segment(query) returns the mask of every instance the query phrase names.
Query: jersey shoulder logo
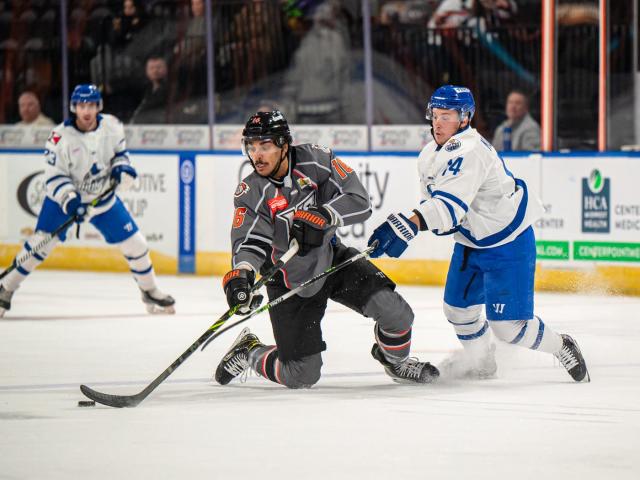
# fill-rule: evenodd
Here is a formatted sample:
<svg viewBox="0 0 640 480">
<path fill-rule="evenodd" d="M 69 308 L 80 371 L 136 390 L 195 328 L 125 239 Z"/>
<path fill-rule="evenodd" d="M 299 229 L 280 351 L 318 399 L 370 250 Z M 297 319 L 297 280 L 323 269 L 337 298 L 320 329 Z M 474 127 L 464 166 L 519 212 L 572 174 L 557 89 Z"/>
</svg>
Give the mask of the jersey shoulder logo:
<svg viewBox="0 0 640 480">
<path fill-rule="evenodd" d="M 320 150 L 325 153 L 331 153 L 331 151 L 328 147 L 319 145 L 317 144 L 311 144 L 311 148 L 315 149 Z"/>
<path fill-rule="evenodd" d="M 250 188 L 248 184 L 244 182 L 241 182 L 237 187 L 234 193 L 234 197 L 237 198 L 248 192 Z"/>
<path fill-rule="evenodd" d="M 461 147 L 461 142 L 456 139 L 452 139 L 447 142 L 445 149 L 447 152 L 451 152 Z"/>
<path fill-rule="evenodd" d="M 52 131 L 48 138 L 48 141 L 52 142 L 56 146 L 59 142 L 61 138 L 61 135 L 54 131 Z"/>
<path fill-rule="evenodd" d="M 309 177 L 302 177 L 297 179 L 297 182 L 300 188 L 303 189 L 308 186 L 313 186 L 313 183 Z"/>
</svg>

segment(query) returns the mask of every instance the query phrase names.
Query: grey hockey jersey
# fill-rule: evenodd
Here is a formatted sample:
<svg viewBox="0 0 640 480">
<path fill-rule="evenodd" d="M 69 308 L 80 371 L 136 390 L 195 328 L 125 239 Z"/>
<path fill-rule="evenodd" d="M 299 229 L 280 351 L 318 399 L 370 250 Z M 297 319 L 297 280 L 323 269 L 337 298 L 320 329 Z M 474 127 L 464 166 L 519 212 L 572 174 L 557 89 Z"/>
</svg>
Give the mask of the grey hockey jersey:
<svg viewBox="0 0 640 480">
<path fill-rule="evenodd" d="M 329 149 L 316 145 L 305 144 L 290 147 L 288 172 L 280 184 L 253 172 L 239 184 L 234 195 L 235 210 L 231 232 L 232 254 L 232 268 L 248 267 L 257 272 L 265 263 L 276 262 L 289 247 L 289 233 L 295 211 L 313 206 L 324 206 L 333 216 L 333 223 L 325 244 L 313 250 L 303 257 L 294 256 L 281 271 L 287 288 L 294 288 L 330 266 L 333 258 L 333 249 L 329 240 L 337 228 L 364 221 L 372 214 L 369 195 L 355 172 Z M 310 297 L 321 289 L 323 282 L 319 282 L 301 292 L 301 296 Z"/>
</svg>

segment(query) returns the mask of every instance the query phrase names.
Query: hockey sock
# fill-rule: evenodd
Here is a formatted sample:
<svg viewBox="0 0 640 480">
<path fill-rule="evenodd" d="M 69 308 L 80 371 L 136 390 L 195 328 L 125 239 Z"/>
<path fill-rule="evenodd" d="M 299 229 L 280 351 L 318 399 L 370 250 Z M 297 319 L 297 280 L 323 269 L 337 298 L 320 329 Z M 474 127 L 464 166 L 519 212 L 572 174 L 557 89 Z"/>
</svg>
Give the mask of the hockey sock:
<svg viewBox="0 0 640 480">
<path fill-rule="evenodd" d="M 563 342 L 561 336 L 544 324 L 544 323 L 538 316 L 534 316 L 534 318 L 529 320 L 495 321 L 491 321 L 491 327 L 497 337 L 509 343 L 534 350 L 542 351 L 548 353 L 557 353 L 562 347 Z"/>
<path fill-rule="evenodd" d="M 322 359 L 320 354 L 314 354 L 294 360 L 281 361 L 279 357 L 279 353 L 276 346 L 262 346 L 252 349 L 249 353 L 249 363 L 252 369 L 260 375 L 274 382 L 293 389 L 305 388 L 309 388 L 319 381 L 322 364 Z"/>
<path fill-rule="evenodd" d="M 147 244 L 141 232 L 138 231 L 128 239 L 119 244 L 120 249 L 128 262 L 130 270 L 135 280 L 141 289 L 147 291 L 156 288 L 156 280 Z"/>
<path fill-rule="evenodd" d="M 408 358 L 411 344 L 411 333 L 414 317 L 413 311 L 401 295 L 389 288 L 383 288 L 373 293 L 367 301 L 362 312 L 376 321 L 374 332 L 376 341 L 387 360 L 392 363 L 398 363 Z"/>
<path fill-rule="evenodd" d="M 13 261 L 19 263 L 15 269 L 8 274 L 1 282 L 5 289 L 9 291 L 13 291 L 17 289 L 21 283 L 25 280 L 27 276 L 41 264 L 59 241 L 57 237 L 52 238 L 37 251 L 33 251 L 33 246 L 38 244 L 48 235 L 42 232 L 37 232 L 24 243 L 22 248 Z"/>
<path fill-rule="evenodd" d="M 395 364 L 399 363 L 405 360 L 409 357 L 411 342 L 411 338 L 412 328 L 398 332 L 388 332 L 384 330 L 377 324 L 374 329 L 376 342 L 380 347 L 385 357 L 390 363 Z"/>
<path fill-rule="evenodd" d="M 451 306 L 445 303 L 444 309 L 447 320 L 452 324 L 459 340 L 467 351 L 475 358 L 483 358 L 491 348 L 491 336 L 489 332 L 489 323 L 481 317 L 482 305 L 474 305 L 464 308 Z"/>
<path fill-rule="evenodd" d="M 255 371 L 260 375 L 276 383 L 282 383 L 280 377 L 281 363 L 278 359 L 278 351 L 276 346 L 269 346 L 267 347 L 260 347 L 250 352 L 249 358 L 249 362 L 254 371 Z"/>
</svg>

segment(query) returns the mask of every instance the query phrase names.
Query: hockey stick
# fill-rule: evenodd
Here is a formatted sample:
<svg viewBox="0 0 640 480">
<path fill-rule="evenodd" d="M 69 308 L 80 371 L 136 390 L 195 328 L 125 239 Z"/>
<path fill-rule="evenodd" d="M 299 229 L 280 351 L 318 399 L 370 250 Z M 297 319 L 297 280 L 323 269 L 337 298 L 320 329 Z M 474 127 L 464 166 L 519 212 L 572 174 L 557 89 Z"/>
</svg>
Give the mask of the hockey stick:
<svg viewBox="0 0 640 480">
<path fill-rule="evenodd" d="M 31 249 L 24 255 L 20 258 L 16 258 L 10 266 L 0 274 L 0 279 L 2 279 L 12 271 L 21 266 L 30 258 L 37 253 L 44 247 L 55 237 L 59 235 L 75 222 L 77 216 L 73 216 L 68 219 L 51 233 L 47 235 L 35 245 L 31 246 Z M 108 189 L 93 200 L 87 205 L 87 216 L 90 211 L 89 209 L 94 207 L 116 189 L 117 185 L 118 184 L 112 183 Z"/>
<path fill-rule="evenodd" d="M 212 335 L 224 325 L 242 306 L 238 305 L 226 311 L 212 326 L 211 326 L 184 352 L 177 359 L 146 387 L 139 393 L 132 395 L 115 395 L 99 392 L 83 384 L 80 387 L 81 392 L 90 399 L 107 406 L 118 408 L 127 407 L 135 407 L 140 403 L 166 379 Z M 281 268 L 297 253 L 299 247 L 297 242 L 294 240 L 289 249 L 273 266 L 254 286 L 251 290 L 251 293 L 255 292 L 265 284 Z"/>
<path fill-rule="evenodd" d="M 278 305 L 310 285 L 326 277 L 331 275 L 353 263 L 369 255 L 378 245 L 377 239 L 371 246 L 359 253 L 335 266 L 333 266 L 308 280 L 295 288 L 255 310 L 246 316 L 218 331 L 205 342 L 201 349 L 204 350 L 209 343 L 227 331 L 257 315 Z"/>
</svg>

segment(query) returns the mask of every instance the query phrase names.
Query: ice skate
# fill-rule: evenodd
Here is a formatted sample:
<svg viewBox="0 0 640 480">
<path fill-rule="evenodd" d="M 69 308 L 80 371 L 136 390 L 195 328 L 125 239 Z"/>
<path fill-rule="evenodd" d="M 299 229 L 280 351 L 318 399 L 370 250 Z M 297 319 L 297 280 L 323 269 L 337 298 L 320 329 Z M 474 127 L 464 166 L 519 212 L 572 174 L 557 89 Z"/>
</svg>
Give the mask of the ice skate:
<svg viewBox="0 0 640 480">
<path fill-rule="evenodd" d="M 244 328 L 240 333 L 225 355 L 220 362 L 216 369 L 214 377 L 217 382 L 222 385 L 226 385 L 232 380 L 247 371 L 250 367 L 248 357 L 250 351 L 257 347 L 263 346 L 257 336 L 251 333 L 248 328 Z"/>
<path fill-rule="evenodd" d="M 1 284 L 0 287 L 0 317 L 2 317 L 6 311 L 10 310 L 11 306 L 11 301 L 14 291 L 9 291 L 5 289 Z"/>
<path fill-rule="evenodd" d="M 561 334 L 563 341 L 563 345 L 560 351 L 554 355 L 560 362 L 576 382 L 590 382 L 590 378 L 585 361 L 577 344 L 573 338 L 566 334 Z"/>
<path fill-rule="evenodd" d="M 431 383 L 437 380 L 439 373 L 438 369 L 434 366 L 427 362 L 421 362 L 414 358 L 410 358 L 402 362 L 395 364 L 390 363 L 385 357 L 377 343 L 373 345 L 371 352 L 372 356 L 382 364 L 386 372 L 395 382 L 400 383 L 414 384 L 421 383 Z"/>
<path fill-rule="evenodd" d="M 475 359 L 465 350 L 461 350 L 454 352 L 437 365 L 443 377 L 461 379 L 488 379 L 496 377 L 497 369 L 497 365 L 495 357 L 495 344 L 492 343 L 486 353 L 482 357 Z"/>
<path fill-rule="evenodd" d="M 162 292 L 159 289 L 155 288 L 154 289 L 145 291 L 146 290 L 141 290 L 142 294 L 142 299 L 146 306 L 147 311 L 152 314 L 175 314 L 175 300 L 169 295 Z"/>
</svg>

